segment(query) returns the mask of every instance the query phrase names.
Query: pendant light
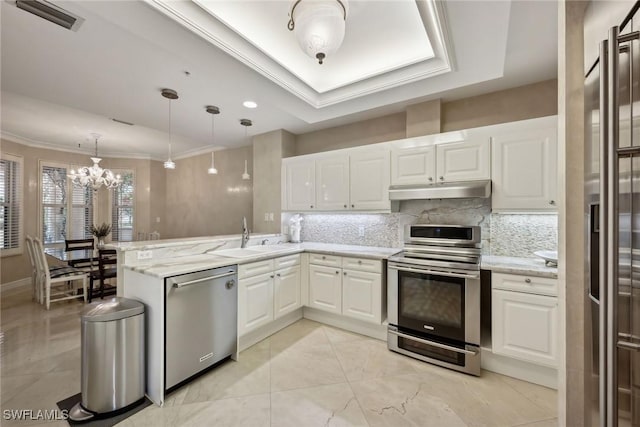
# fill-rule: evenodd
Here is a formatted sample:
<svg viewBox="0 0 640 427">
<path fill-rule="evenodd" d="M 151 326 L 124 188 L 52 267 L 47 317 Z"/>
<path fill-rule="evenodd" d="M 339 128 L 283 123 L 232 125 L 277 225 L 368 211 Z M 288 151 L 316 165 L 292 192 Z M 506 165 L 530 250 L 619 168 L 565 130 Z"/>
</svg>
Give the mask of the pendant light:
<svg viewBox="0 0 640 427">
<path fill-rule="evenodd" d="M 215 120 L 215 116 L 221 112 L 217 106 L 206 106 L 206 112 L 212 114 L 212 121 L 211 142 L 214 147 L 214 132 L 215 128 L 214 126 Z M 211 153 L 211 166 L 206 173 L 213 175 L 217 174 L 218 172 L 214 164 L 214 150 Z"/>
<path fill-rule="evenodd" d="M 175 169 L 176 165 L 171 159 L 171 141 L 172 137 L 171 126 L 171 101 L 179 98 L 177 92 L 171 89 L 163 89 L 161 92 L 162 96 L 169 100 L 169 133 L 168 158 L 164 163 L 164 169 Z"/>
<path fill-rule="evenodd" d="M 240 119 L 240 124 L 245 127 L 245 140 L 248 142 L 247 130 L 249 126 L 252 126 L 252 121 L 248 119 Z M 245 180 L 250 180 L 251 178 L 252 177 L 248 174 L 247 165 L 247 161 L 245 158 L 244 172 L 242 175 L 242 179 Z"/>
</svg>

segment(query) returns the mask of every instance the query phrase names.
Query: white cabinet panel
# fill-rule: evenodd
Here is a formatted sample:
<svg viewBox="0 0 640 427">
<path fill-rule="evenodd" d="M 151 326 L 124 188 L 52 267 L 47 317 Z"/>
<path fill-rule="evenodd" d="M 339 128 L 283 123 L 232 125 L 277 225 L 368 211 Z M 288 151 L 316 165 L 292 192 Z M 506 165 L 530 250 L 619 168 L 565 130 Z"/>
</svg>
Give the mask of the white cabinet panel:
<svg viewBox="0 0 640 427">
<path fill-rule="evenodd" d="M 434 144 L 428 146 L 405 148 L 394 147 L 391 152 L 391 185 L 431 184 L 435 182 L 436 164 L 436 148 Z"/>
<path fill-rule="evenodd" d="M 242 279 L 263 274 L 271 273 L 274 269 L 273 260 L 265 260 L 263 261 L 256 262 L 245 264 L 240 264 L 238 267 L 238 278 Z"/>
<path fill-rule="evenodd" d="M 278 270 L 284 268 L 293 267 L 291 266 L 299 265 L 301 261 L 301 254 L 296 254 L 280 257 L 273 259 L 273 269 Z"/>
<path fill-rule="evenodd" d="M 493 145 L 492 150 L 493 159 L 492 178 L 493 182 L 492 201 L 492 209 L 497 210 L 521 210 L 552 211 L 556 210 L 557 172 L 557 127 L 538 129 L 528 129 L 503 135 L 492 136 Z"/>
<path fill-rule="evenodd" d="M 557 341 L 558 305 L 556 297 L 545 296 L 500 290 L 492 290 L 492 352 L 551 367 L 558 367 L 558 345 Z"/>
<path fill-rule="evenodd" d="M 380 324 L 381 320 L 382 287 L 381 274 L 351 270 L 343 270 L 342 285 L 342 315 Z"/>
<path fill-rule="evenodd" d="M 346 153 L 342 155 L 318 159 L 315 164 L 316 174 L 316 208 L 319 210 L 345 210 L 349 208 L 349 157 Z"/>
<path fill-rule="evenodd" d="M 283 204 L 282 209 L 293 211 L 307 211 L 315 209 L 316 190 L 315 187 L 315 161 L 312 159 L 306 159 L 300 160 L 296 159 L 291 161 L 283 162 Z"/>
<path fill-rule="evenodd" d="M 388 190 L 390 183 L 390 154 L 388 150 L 375 150 L 371 151 L 352 153 L 350 156 L 350 208 L 357 210 L 389 210 L 391 205 L 389 199 Z"/>
<path fill-rule="evenodd" d="M 491 280 L 492 289 L 510 290 L 519 292 L 532 293 L 542 295 L 557 296 L 558 292 L 556 279 L 531 276 L 497 273 L 492 273 Z"/>
<path fill-rule="evenodd" d="M 313 253 L 309 253 L 309 260 L 310 264 L 315 264 L 327 266 L 332 267 L 336 267 L 341 268 L 342 262 L 342 258 L 339 256 L 323 254 Z"/>
<path fill-rule="evenodd" d="M 297 266 L 276 271 L 274 284 L 275 288 L 274 293 L 274 316 L 277 318 L 301 307 L 300 276 L 300 267 Z"/>
<path fill-rule="evenodd" d="M 273 307 L 274 309 L 273 299 L 274 279 L 272 273 L 239 280 L 238 299 L 238 334 L 241 335 L 263 325 L 268 323 L 274 319 Z"/>
<path fill-rule="evenodd" d="M 375 273 L 381 273 L 382 269 L 382 261 L 375 259 L 360 258 L 344 257 L 342 259 L 342 269 L 351 269 L 361 271 L 367 271 Z"/>
<path fill-rule="evenodd" d="M 341 269 L 332 267 L 313 265 L 309 265 L 309 306 L 322 310 L 338 314 L 342 313 Z"/>
<path fill-rule="evenodd" d="M 491 148 L 489 139 L 484 137 L 477 137 L 477 138 L 461 142 L 447 143 L 436 145 L 436 160 L 437 182 L 443 182 L 491 179 L 490 152 Z"/>
</svg>

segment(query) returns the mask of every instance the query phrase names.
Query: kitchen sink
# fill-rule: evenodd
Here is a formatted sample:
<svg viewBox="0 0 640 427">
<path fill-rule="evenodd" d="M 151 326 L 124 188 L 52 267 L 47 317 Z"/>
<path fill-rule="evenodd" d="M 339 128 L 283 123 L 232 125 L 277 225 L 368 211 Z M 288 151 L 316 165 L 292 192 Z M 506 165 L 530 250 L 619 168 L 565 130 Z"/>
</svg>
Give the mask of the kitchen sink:
<svg viewBox="0 0 640 427">
<path fill-rule="evenodd" d="M 233 249 L 217 250 L 208 254 L 221 256 L 225 257 L 238 258 L 242 258 L 254 256 L 264 254 L 264 251 L 257 251 L 252 248 L 237 248 Z"/>
<path fill-rule="evenodd" d="M 249 248 L 247 248 L 253 251 L 257 251 L 263 253 L 278 252 L 291 250 L 289 248 L 278 245 L 261 245 L 259 246 L 253 246 Z"/>
</svg>

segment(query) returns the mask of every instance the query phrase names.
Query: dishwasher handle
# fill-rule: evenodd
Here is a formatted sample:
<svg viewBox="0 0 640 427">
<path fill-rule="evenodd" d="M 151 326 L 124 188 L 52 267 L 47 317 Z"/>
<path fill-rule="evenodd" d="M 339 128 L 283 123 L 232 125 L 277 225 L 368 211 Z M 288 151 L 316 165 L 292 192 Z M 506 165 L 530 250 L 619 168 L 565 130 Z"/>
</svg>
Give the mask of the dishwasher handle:
<svg viewBox="0 0 640 427">
<path fill-rule="evenodd" d="M 217 275 L 209 276 L 189 281 L 177 283 L 172 284 L 174 288 L 180 288 L 198 284 L 203 282 L 231 276 L 236 274 L 235 270 L 230 270 L 229 272 Z"/>
</svg>

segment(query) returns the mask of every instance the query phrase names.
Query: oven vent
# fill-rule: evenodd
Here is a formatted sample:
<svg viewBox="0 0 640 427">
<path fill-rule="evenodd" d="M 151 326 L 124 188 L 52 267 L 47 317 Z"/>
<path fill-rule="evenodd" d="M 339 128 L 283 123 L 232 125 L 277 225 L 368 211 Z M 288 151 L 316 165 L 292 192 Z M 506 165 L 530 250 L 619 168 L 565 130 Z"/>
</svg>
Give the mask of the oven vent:
<svg viewBox="0 0 640 427">
<path fill-rule="evenodd" d="M 66 11 L 51 3 L 44 0 L 16 0 L 16 6 L 21 9 L 67 29 L 75 31 L 84 20 Z"/>
<path fill-rule="evenodd" d="M 487 198 L 491 196 L 491 180 L 481 180 L 477 181 L 473 181 L 442 183 L 421 185 L 405 185 L 391 186 L 389 189 L 389 198 L 392 204 L 392 211 L 398 211 L 400 201 L 409 200 L 442 199 L 473 198 Z"/>
</svg>

